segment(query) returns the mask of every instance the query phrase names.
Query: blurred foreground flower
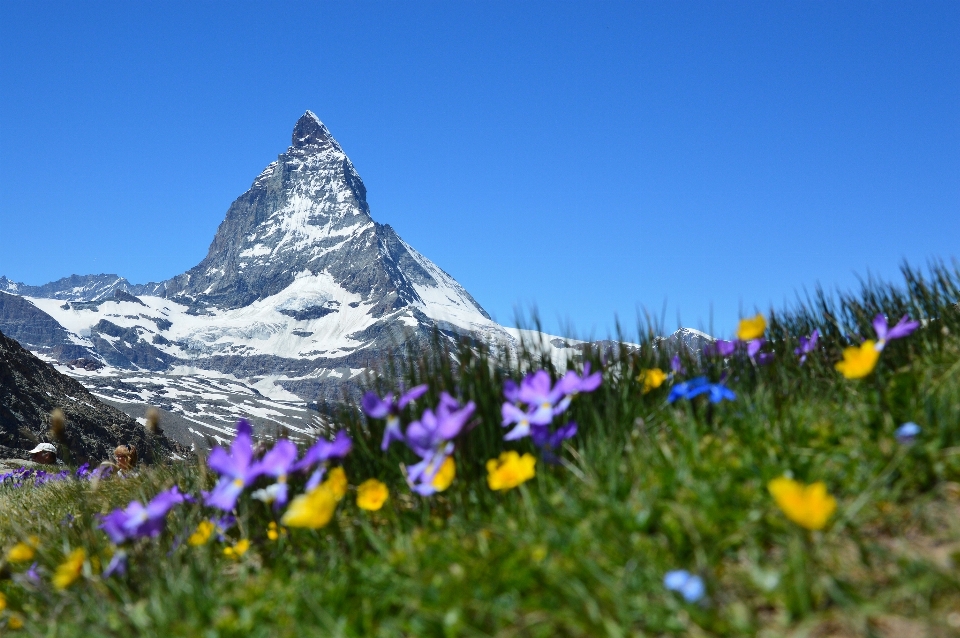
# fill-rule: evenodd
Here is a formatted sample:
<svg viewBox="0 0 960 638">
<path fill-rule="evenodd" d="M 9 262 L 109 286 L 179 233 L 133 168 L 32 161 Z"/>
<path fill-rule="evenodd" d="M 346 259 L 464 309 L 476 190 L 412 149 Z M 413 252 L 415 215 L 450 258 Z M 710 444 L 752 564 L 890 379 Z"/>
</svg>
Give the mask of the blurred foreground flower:
<svg viewBox="0 0 960 638">
<path fill-rule="evenodd" d="M 823 482 L 817 482 L 810 485 L 805 485 L 786 477 L 780 477 L 768 482 L 768 489 L 779 507 L 790 520 L 810 530 L 819 530 L 825 527 L 828 520 L 836 509 L 837 504 L 835 498 L 827 493 L 826 486 Z"/>
<path fill-rule="evenodd" d="M 65 589 L 75 582 L 81 575 L 86 557 L 86 551 L 82 548 L 78 548 L 73 550 L 63 563 L 58 567 L 53 577 L 52 582 L 57 589 Z"/>
<path fill-rule="evenodd" d="M 412 490 L 423 496 L 429 496 L 446 488 L 450 484 L 443 485 L 443 481 L 435 483 L 435 476 L 445 467 L 455 468 L 447 464 L 448 459 L 453 464 L 451 457 L 454 449 L 452 440 L 459 435 L 475 411 L 476 405 L 472 401 L 461 407 L 457 401 L 444 391 L 436 411 L 426 409 L 419 420 L 410 424 L 406 430 L 405 442 L 422 460 L 418 463 L 406 467 L 407 481 Z"/>
<path fill-rule="evenodd" d="M 644 369 L 637 377 L 637 381 L 643 384 L 642 394 L 646 394 L 661 386 L 667 378 L 667 374 L 659 368 Z"/>
<path fill-rule="evenodd" d="M 382 399 L 372 392 L 368 392 L 361 398 L 361 406 L 364 413 L 373 418 L 386 418 L 387 423 L 381 446 L 381 451 L 386 451 L 391 443 L 396 440 L 403 441 L 403 436 L 399 416 L 404 407 L 421 396 L 428 390 L 428 386 L 424 384 L 416 386 L 401 394 L 396 401 L 391 393 Z"/>
<path fill-rule="evenodd" d="M 701 394 L 707 394 L 708 398 L 711 403 L 718 403 L 724 400 L 736 400 L 736 394 L 724 385 L 720 383 L 710 383 L 706 377 L 698 377 L 675 385 L 668 396 L 668 402 L 673 403 L 679 399 L 685 399 L 690 400 Z"/>
<path fill-rule="evenodd" d="M 176 505 L 184 502 L 185 498 L 179 491 L 178 486 L 159 493 L 145 506 L 137 501 L 133 501 L 124 509 L 117 509 L 103 517 L 100 526 L 107 534 L 115 544 L 120 544 L 129 539 L 150 536 L 157 536 L 162 531 L 167 513 Z"/>
<path fill-rule="evenodd" d="M 877 334 L 877 349 L 882 351 L 888 341 L 894 339 L 902 338 L 907 336 L 916 330 L 920 326 L 919 322 L 910 320 L 909 315 L 904 315 L 894 327 L 889 327 L 886 319 L 882 314 L 878 314 L 874 319 L 872 324 Z"/>
<path fill-rule="evenodd" d="M 913 422 L 907 422 L 898 427 L 895 432 L 895 437 L 899 443 L 905 444 L 913 442 L 920 433 L 921 429 L 919 425 Z"/>
<path fill-rule="evenodd" d="M 121 575 L 126 573 L 127 569 L 127 554 L 123 551 L 117 551 L 112 557 L 102 574 L 102 578 L 109 578 L 115 575 Z"/>
<path fill-rule="evenodd" d="M 225 556 L 236 560 L 243 556 L 248 550 L 250 546 L 250 541 L 247 539 L 241 539 L 231 547 L 226 547 L 222 550 Z"/>
<path fill-rule="evenodd" d="M 22 541 L 13 546 L 6 554 L 6 560 L 13 563 L 26 562 L 30 561 L 34 558 L 36 549 L 39 545 L 39 538 L 36 536 L 30 536 L 26 542 Z"/>
<path fill-rule="evenodd" d="M 326 526 L 331 520 L 339 500 L 325 482 L 305 493 L 294 498 L 281 519 L 281 523 L 288 527 L 295 527 L 317 529 Z"/>
<path fill-rule="evenodd" d="M 755 317 L 740 320 L 737 332 L 737 338 L 742 341 L 750 341 L 762 337 L 766 328 L 766 322 L 762 314 L 758 313 Z"/>
<path fill-rule="evenodd" d="M 881 352 L 876 347 L 876 343 L 871 340 L 866 340 L 859 346 L 851 346 L 843 349 L 843 360 L 835 364 L 835 368 L 847 379 L 858 379 L 869 375 L 875 368 Z"/>
<path fill-rule="evenodd" d="M 535 468 L 536 458 L 529 454 L 520 455 L 515 451 L 507 451 L 500 454 L 499 458 L 488 460 L 486 466 L 488 473 L 488 484 L 491 490 L 508 490 L 518 486 L 535 476 Z"/>
<path fill-rule="evenodd" d="M 680 593 L 687 602 L 697 602 L 705 595 L 705 586 L 701 577 L 684 570 L 674 570 L 667 573 L 664 578 L 663 584 L 666 589 Z"/>
<path fill-rule="evenodd" d="M 0 612 L 4 611 L 6 609 L 7 605 L 7 600 L 5 594 L 2 593 L 4 592 L 0 592 Z"/>
<path fill-rule="evenodd" d="M 248 421 L 240 419 L 237 424 L 237 434 L 231 445 L 229 454 L 221 447 L 214 448 L 208 458 L 208 465 L 222 476 L 210 493 L 205 494 L 205 504 L 226 511 L 232 510 L 244 488 L 257 478 L 256 468 L 252 464 L 253 456 L 252 429 Z"/>
<path fill-rule="evenodd" d="M 267 532 L 267 536 L 269 540 L 273 541 L 277 541 L 280 537 L 286 535 L 286 531 L 283 527 L 278 526 L 276 522 L 271 521 L 268 526 Z"/>
<path fill-rule="evenodd" d="M 371 478 L 360 484 L 357 489 L 357 505 L 362 509 L 370 511 L 376 511 L 380 509 L 388 497 L 389 491 L 386 485 L 378 480 Z"/>
<path fill-rule="evenodd" d="M 198 525 L 195 531 L 188 537 L 187 542 L 189 546 L 198 546 L 206 544 L 210 538 L 215 528 L 214 523 L 209 520 L 202 520 Z"/>
<path fill-rule="evenodd" d="M 256 476 L 272 476 L 276 478 L 276 483 L 254 492 L 251 497 L 269 504 L 278 509 L 288 501 L 288 494 L 287 475 L 292 469 L 297 457 L 297 448 L 292 442 L 286 439 L 279 439 L 271 450 L 251 469 L 251 473 Z"/>
<path fill-rule="evenodd" d="M 306 485 L 306 492 L 319 485 L 323 478 L 330 460 L 343 458 L 352 450 L 352 441 L 347 433 L 342 430 L 336 433 L 332 442 L 321 438 L 305 453 L 303 458 L 293 466 L 293 470 L 306 470 L 318 463 L 317 469 L 311 475 Z"/>
</svg>

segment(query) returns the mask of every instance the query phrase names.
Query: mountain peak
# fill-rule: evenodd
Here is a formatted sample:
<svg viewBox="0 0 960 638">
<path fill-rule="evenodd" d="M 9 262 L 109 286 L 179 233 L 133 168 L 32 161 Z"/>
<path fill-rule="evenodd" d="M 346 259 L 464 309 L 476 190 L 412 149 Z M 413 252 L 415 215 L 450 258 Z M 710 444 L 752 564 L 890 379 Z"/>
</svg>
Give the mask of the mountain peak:
<svg viewBox="0 0 960 638">
<path fill-rule="evenodd" d="M 302 149 L 309 147 L 319 147 L 319 149 L 324 149 L 338 145 L 327 128 L 315 114 L 308 109 L 298 120 L 293 130 L 291 144 L 293 148 Z"/>
</svg>

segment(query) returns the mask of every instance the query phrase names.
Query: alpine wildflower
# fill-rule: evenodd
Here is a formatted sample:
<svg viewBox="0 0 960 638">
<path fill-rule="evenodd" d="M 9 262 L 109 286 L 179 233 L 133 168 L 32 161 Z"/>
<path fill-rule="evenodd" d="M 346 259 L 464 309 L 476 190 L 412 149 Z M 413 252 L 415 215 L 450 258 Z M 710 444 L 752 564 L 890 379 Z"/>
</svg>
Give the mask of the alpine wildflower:
<svg viewBox="0 0 960 638">
<path fill-rule="evenodd" d="M 909 315 L 904 315 L 895 326 L 889 327 L 886 319 L 882 314 L 878 314 L 874 319 L 872 324 L 878 336 L 876 348 L 881 352 L 889 340 L 906 337 L 917 329 L 921 324 L 916 321 L 911 321 Z"/>
<path fill-rule="evenodd" d="M 36 549 L 39 545 L 39 538 L 36 536 L 30 536 L 27 541 L 21 541 L 8 550 L 6 556 L 6 560 L 12 563 L 29 562 L 35 557 Z"/>
<path fill-rule="evenodd" d="M 447 456 L 436 473 L 431 483 L 432 487 L 438 492 L 444 491 L 450 486 L 456 475 L 456 465 L 453 457 Z"/>
<path fill-rule="evenodd" d="M 368 392 L 361 398 L 361 407 L 365 414 L 372 418 L 386 418 L 387 422 L 381 446 L 381 451 L 386 451 L 391 443 L 396 440 L 403 441 L 403 435 L 400 424 L 400 413 L 406 405 L 422 396 L 428 390 L 428 386 L 424 384 L 416 386 L 408 391 L 400 394 L 399 398 L 395 401 L 392 394 L 387 396 L 382 399 L 372 392 Z"/>
<path fill-rule="evenodd" d="M 806 485 L 786 477 L 779 477 L 768 482 L 768 489 L 779 507 L 790 520 L 797 524 L 810 530 L 819 530 L 824 528 L 828 520 L 835 511 L 837 506 L 836 499 L 827 493 L 826 485 L 822 482 L 817 482 L 810 485 Z"/>
<path fill-rule="evenodd" d="M 866 340 L 859 346 L 851 346 L 843 349 L 843 360 L 836 363 L 835 367 L 846 379 L 860 379 L 870 374 L 876 366 L 881 352 L 876 347 L 876 343 L 872 340 Z"/>
<path fill-rule="evenodd" d="M 247 539 L 241 539 L 231 547 L 226 547 L 223 549 L 223 553 L 226 557 L 238 560 L 247 552 L 250 546 L 250 541 Z"/>
<path fill-rule="evenodd" d="M 7 600 L 5 594 L 2 593 L 4 592 L 0 592 L 0 612 L 4 611 L 6 609 L 7 605 Z"/>
<path fill-rule="evenodd" d="M 667 573 L 664 578 L 663 584 L 666 589 L 680 593 L 685 600 L 692 603 L 700 600 L 705 595 L 705 586 L 701 577 L 684 570 L 674 570 Z"/>
<path fill-rule="evenodd" d="M 59 565 L 53 577 L 52 581 L 55 587 L 61 590 L 65 589 L 74 583 L 81 575 L 86 558 L 86 551 L 82 548 L 78 548 L 73 550 L 63 563 Z"/>
<path fill-rule="evenodd" d="M 488 485 L 493 490 L 505 491 L 518 486 L 535 476 L 535 468 L 536 458 L 527 453 L 521 456 L 515 451 L 507 451 L 500 454 L 499 458 L 488 460 L 486 464 Z"/>
<path fill-rule="evenodd" d="M 737 332 L 737 338 L 742 341 L 749 341 L 760 338 L 764 334 L 766 327 L 766 322 L 762 314 L 758 313 L 755 317 L 740 320 Z"/>
<path fill-rule="evenodd" d="M 293 470 L 306 470 L 318 463 L 317 469 L 310 476 L 305 487 L 308 492 L 321 483 L 330 460 L 337 458 L 343 459 L 352 449 L 352 441 L 347 433 L 342 430 L 337 432 L 332 442 L 321 438 L 305 453 L 303 458 L 293 466 Z"/>
<path fill-rule="evenodd" d="M 917 424 L 913 422 L 907 422 L 898 427 L 895 432 L 895 437 L 898 442 L 902 444 L 912 443 L 921 431 L 921 427 Z"/>
<path fill-rule="evenodd" d="M 149 536 L 153 537 L 158 536 L 163 529 L 167 513 L 176 505 L 184 502 L 185 498 L 184 494 L 180 493 L 178 487 L 175 486 L 169 490 L 163 491 L 158 494 L 145 506 L 137 501 L 133 501 L 124 509 L 117 509 L 103 517 L 100 526 L 107 534 L 115 544 L 120 544 L 130 539 Z"/>
<path fill-rule="evenodd" d="M 276 541 L 282 536 L 286 536 L 286 530 L 282 527 L 278 526 L 277 522 L 271 521 L 268 526 L 267 531 L 267 538 L 271 541 Z"/>
<path fill-rule="evenodd" d="M 637 377 L 637 381 L 643 384 L 642 394 L 646 394 L 659 387 L 664 383 L 668 376 L 661 368 L 644 369 Z"/>
<path fill-rule="evenodd" d="M 814 329 L 808 338 L 801 336 L 799 339 L 799 347 L 795 349 L 795 354 L 800 357 L 800 365 L 804 364 L 807 359 L 808 355 L 816 349 L 819 338 L 819 329 Z"/>
<path fill-rule="evenodd" d="M 288 501 L 288 494 L 287 475 L 292 469 L 296 460 L 297 452 L 296 446 L 290 441 L 286 439 L 280 439 L 270 451 L 265 454 L 262 460 L 255 465 L 251 472 L 258 476 L 272 476 L 276 478 L 276 483 L 252 493 L 251 497 L 273 505 L 274 509 L 278 509 Z"/>
<path fill-rule="evenodd" d="M 222 476 L 211 493 L 205 493 L 205 504 L 228 512 L 233 509 L 242 491 L 257 478 L 260 467 L 252 463 L 253 459 L 252 428 L 245 419 L 240 419 L 237 424 L 237 434 L 231 446 L 229 455 L 222 447 L 213 448 L 208 458 L 208 465 Z"/>
<path fill-rule="evenodd" d="M 206 544 L 209 540 L 215 528 L 215 526 L 213 522 L 209 520 L 202 520 L 198 525 L 195 531 L 188 537 L 187 542 L 190 546 L 198 546 Z"/>
<path fill-rule="evenodd" d="M 348 486 L 348 481 L 343 467 L 335 467 L 330 473 L 325 483 L 338 502 L 343 499 L 346 494 Z"/>
<path fill-rule="evenodd" d="M 317 529 L 326 526 L 331 520 L 337 505 L 338 500 L 326 483 L 322 483 L 308 492 L 298 496 L 292 500 L 281 520 L 282 524 L 288 527 L 295 527 Z"/>
<path fill-rule="evenodd" d="M 360 484 L 357 489 L 357 497 L 356 501 L 359 508 L 369 511 L 376 511 L 380 509 L 388 497 L 389 491 L 386 485 L 379 480 L 371 478 Z"/>
</svg>

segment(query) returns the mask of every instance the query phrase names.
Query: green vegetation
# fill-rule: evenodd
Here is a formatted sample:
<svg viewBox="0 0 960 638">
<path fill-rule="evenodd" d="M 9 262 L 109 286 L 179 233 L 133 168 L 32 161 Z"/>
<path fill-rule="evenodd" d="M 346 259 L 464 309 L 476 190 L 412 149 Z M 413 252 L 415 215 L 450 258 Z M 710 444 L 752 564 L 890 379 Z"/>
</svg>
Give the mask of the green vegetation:
<svg viewBox="0 0 960 638">
<path fill-rule="evenodd" d="M 926 276 L 907 268 L 902 288 L 867 281 L 860 292 L 834 299 L 819 293 L 798 308 L 767 315 L 766 350 L 776 356 L 764 367 L 744 356 L 704 358 L 684 354 L 685 379 L 701 373 L 734 389 L 737 399 L 711 405 L 704 397 L 667 403 L 670 381 L 645 394 L 637 375 L 649 368 L 669 369 L 669 354 L 652 346 L 655 326 L 642 326 L 640 347 L 585 354 L 605 380 L 596 392 L 576 396 L 568 413 L 579 425 L 579 434 L 566 442 L 560 465 L 537 462 L 535 478 L 512 490 L 496 493 L 487 488 L 485 462 L 507 449 L 540 454 L 528 441 L 504 442 L 500 411 L 503 381 L 539 367 L 560 374 L 535 351 L 499 367 L 482 347 L 413 355 L 378 382 L 385 392 L 401 377 L 408 387 L 426 381 L 431 389 L 415 406 L 435 406 L 441 390 L 477 404 L 478 425 L 457 439 L 457 477 L 448 490 L 429 498 L 411 495 L 397 466 L 415 458 L 399 445 L 380 453 L 383 424 L 346 408 L 336 418 L 355 440 L 344 466 L 352 487 L 374 477 L 388 484 L 391 496 L 379 512 L 358 509 L 351 489 L 328 526 L 317 530 L 287 529 L 275 541 L 266 537 L 269 523 L 279 519 L 269 507 L 244 495 L 227 543 L 180 544 L 212 511 L 196 503 L 172 509 L 163 535 L 132 544 L 127 575 L 100 576 L 113 550 L 95 517 L 176 484 L 188 494 L 211 488 L 216 477 L 199 462 L 141 469 L 135 476 L 18 487 L 0 484 L 0 542 L 4 551 L 36 534 L 39 583 L 24 578 L 30 563 L 6 563 L 0 587 L 7 600 L 0 631 L 35 636 L 745 636 L 950 636 L 960 631 L 960 315 L 960 271 L 936 265 Z M 838 509 L 820 532 L 807 530 L 788 519 L 773 500 L 766 485 L 786 473 L 804 484 L 823 480 Z M 870 322 L 879 311 L 894 321 L 906 313 L 923 323 L 918 332 L 888 344 L 872 374 L 848 381 L 834 369 L 844 347 L 874 336 Z M 693 604 L 663 587 L 664 574 L 677 568 L 699 574 L 706 584 L 706 597 Z M 61 592 L 50 583 L 57 566 L 77 547 L 87 551 L 82 576 Z M 816 328 L 822 333 L 818 348 L 802 366 L 794 354 L 799 338 Z M 913 443 L 897 442 L 894 431 L 909 420 L 923 428 Z M 222 550 L 243 537 L 252 545 L 240 559 L 226 557 Z M 292 480 L 292 493 L 301 493 L 303 478 Z M 407 407 L 404 424 L 417 416 Z"/>
</svg>

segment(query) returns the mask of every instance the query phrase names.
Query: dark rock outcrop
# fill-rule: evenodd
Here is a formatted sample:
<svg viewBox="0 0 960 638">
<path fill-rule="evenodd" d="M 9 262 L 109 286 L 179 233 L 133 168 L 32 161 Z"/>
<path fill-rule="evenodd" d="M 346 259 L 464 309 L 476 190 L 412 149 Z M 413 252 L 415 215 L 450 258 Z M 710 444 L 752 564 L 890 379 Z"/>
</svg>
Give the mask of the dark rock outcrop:
<svg viewBox="0 0 960 638">
<path fill-rule="evenodd" d="M 185 455 L 184 449 L 160 435 L 149 441 L 147 433 L 135 420 L 115 409 L 102 403 L 78 382 L 62 374 L 26 350 L 14 340 L 0 333 L 0 458 L 25 458 L 27 450 L 33 448 L 38 441 L 48 441 L 49 413 L 59 407 L 66 415 L 66 429 L 63 443 L 75 463 L 91 462 L 96 463 L 109 458 L 112 451 L 118 444 L 134 444 L 145 460 L 152 460 L 153 449 L 164 455 L 175 453 Z"/>
</svg>

